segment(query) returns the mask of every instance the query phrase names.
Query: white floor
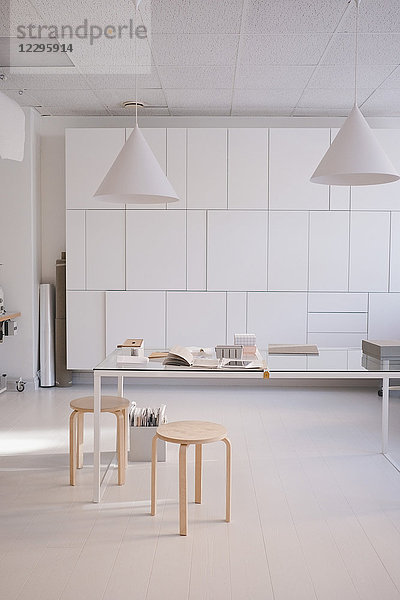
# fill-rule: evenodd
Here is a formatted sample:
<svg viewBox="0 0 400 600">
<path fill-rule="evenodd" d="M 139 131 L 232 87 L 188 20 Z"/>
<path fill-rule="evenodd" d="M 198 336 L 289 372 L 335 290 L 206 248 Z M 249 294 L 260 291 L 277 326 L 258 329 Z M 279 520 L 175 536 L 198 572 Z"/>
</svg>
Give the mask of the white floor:
<svg viewBox="0 0 400 600">
<path fill-rule="evenodd" d="M 68 484 L 68 434 L 69 399 L 89 393 L 85 386 L 65 390 L 53 389 L 29 393 L 7 393 L 0 396 L 0 599 L 5 600 L 226 600 L 307 600 L 400 599 L 400 475 L 380 453 L 380 400 L 372 389 L 283 389 L 259 387 L 201 388 L 148 387 L 127 389 L 125 395 L 144 405 L 167 403 L 169 420 L 194 418 L 226 423 L 233 446 L 233 485 L 232 524 L 224 523 L 224 445 L 216 443 L 204 448 L 204 492 L 202 505 L 193 505 L 193 456 L 190 452 L 189 536 L 178 536 L 178 495 L 177 446 L 168 446 L 168 462 L 159 464 L 159 500 L 157 517 L 149 516 L 149 463 L 129 465 L 126 485 L 118 488 L 114 469 L 101 506 L 91 503 L 92 472 L 89 465 L 78 474 L 78 485 L 72 489 Z M 392 402 L 391 448 L 400 437 L 399 400 Z M 104 415 L 105 448 L 112 448 L 114 431 L 112 415 Z M 91 444 L 90 417 L 87 421 L 87 450 Z M 90 464 L 91 454 L 84 456 Z"/>
</svg>

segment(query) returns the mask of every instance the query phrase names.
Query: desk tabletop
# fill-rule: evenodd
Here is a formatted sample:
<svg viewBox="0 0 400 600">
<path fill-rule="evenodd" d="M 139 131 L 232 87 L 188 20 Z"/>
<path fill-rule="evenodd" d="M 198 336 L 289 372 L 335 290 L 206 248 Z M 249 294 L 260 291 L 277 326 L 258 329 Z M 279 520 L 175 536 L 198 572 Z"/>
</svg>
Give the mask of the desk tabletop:
<svg viewBox="0 0 400 600">
<path fill-rule="evenodd" d="M 373 359 L 366 359 L 360 348 L 319 348 L 319 355 L 280 355 L 274 354 L 268 355 L 267 351 L 260 350 L 267 367 L 266 371 L 277 376 L 286 373 L 331 373 L 336 376 L 341 373 L 345 374 L 356 373 L 370 373 L 393 372 L 393 377 L 400 376 L 400 363 L 391 361 L 384 361 L 380 362 Z M 163 358 L 149 360 L 147 363 L 120 363 L 116 357 L 122 353 L 124 349 L 116 349 L 94 368 L 95 371 L 117 371 L 122 372 L 126 371 L 147 373 L 152 372 L 182 372 L 198 374 L 204 373 L 208 375 L 212 373 L 217 376 L 223 373 L 237 373 L 244 376 L 263 377 L 263 370 L 256 371 L 236 368 L 230 372 L 224 369 L 201 368 L 182 366 L 163 365 Z M 147 349 L 146 355 L 151 353 L 154 349 Z"/>
</svg>

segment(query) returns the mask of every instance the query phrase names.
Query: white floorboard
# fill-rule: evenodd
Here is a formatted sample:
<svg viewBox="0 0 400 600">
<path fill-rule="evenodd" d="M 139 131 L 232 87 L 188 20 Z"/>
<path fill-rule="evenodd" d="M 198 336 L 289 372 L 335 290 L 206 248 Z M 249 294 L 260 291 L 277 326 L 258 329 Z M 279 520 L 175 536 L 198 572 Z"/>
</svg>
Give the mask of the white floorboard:
<svg viewBox="0 0 400 600">
<path fill-rule="evenodd" d="M 159 463 L 157 516 L 150 517 L 150 463 L 130 463 L 125 486 L 118 487 L 116 468 L 112 472 L 100 506 L 92 504 L 92 419 L 87 416 L 85 431 L 85 466 L 78 474 L 76 488 L 69 487 L 68 438 L 69 400 L 89 392 L 89 387 L 77 386 L 67 389 L 47 389 L 19 394 L 11 392 L 0 395 L 0 599 L 10 600 L 236 600 L 400 600 L 400 474 L 380 453 L 380 399 L 372 388 L 266 388 L 262 386 L 141 386 L 126 386 L 125 395 L 144 406 L 166 402 L 169 420 L 196 418 L 225 423 L 233 446 L 232 523 L 224 522 L 225 445 L 213 443 L 203 449 L 203 504 L 194 505 L 194 451 L 188 450 L 189 535 L 185 538 L 178 535 L 178 447 L 169 444 L 167 463 Z M 391 401 L 390 452 L 400 462 L 400 400 L 395 395 Z M 115 444 L 115 418 L 103 414 L 102 443 L 105 450 L 102 463 L 107 464 Z"/>
</svg>

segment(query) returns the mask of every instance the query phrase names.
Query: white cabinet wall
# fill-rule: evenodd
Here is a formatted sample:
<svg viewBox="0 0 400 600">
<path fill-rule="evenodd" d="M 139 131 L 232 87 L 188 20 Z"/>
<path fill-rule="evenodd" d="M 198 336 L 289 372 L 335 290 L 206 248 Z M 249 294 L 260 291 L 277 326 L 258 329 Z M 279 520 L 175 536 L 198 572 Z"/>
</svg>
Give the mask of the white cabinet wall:
<svg viewBox="0 0 400 600">
<path fill-rule="evenodd" d="M 364 337 L 393 337 L 398 327 L 400 280 L 400 188 L 398 184 L 351 189 L 310 184 L 309 178 L 337 131 L 328 129 L 202 128 L 154 128 L 142 130 L 161 167 L 181 198 L 177 203 L 154 205 L 126 205 L 103 202 L 92 197 L 131 131 L 120 128 L 66 130 L 67 270 L 68 308 L 68 368 L 89 370 L 125 337 L 144 337 L 147 348 L 169 346 L 174 343 L 208 345 L 233 342 L 233 333 L 256 332 L 260 348 L 269 343 L 316 343 L 322 346 L 357 346 Z M 400 167 L 400 131 L 382 130 L 377 134 L 395 164 Z"/>
</svg>

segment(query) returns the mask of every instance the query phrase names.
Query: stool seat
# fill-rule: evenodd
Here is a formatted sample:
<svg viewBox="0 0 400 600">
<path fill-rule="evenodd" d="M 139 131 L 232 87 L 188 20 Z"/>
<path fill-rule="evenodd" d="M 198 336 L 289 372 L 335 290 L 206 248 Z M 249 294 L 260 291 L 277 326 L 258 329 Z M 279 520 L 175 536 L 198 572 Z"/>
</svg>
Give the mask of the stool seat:
<svg viewBox="0 0 400 600">
<path fill-rule="evenodd" d="M 175 443 L 180 445 L 179 452 L 179 507 L 180 535 L 186 536 L 188 527 L 187 494 L 187 449 L 189 445 L 195 445 L 195 503 L 200 504 L 202 500 L 202 446 L 209 443 L 221 441 L 226 445 L 226 490 L 225 495 L 226 515 L 225 520 L 230 523 L 231 513 L 231 443 L 227 436 L 227 431 L 225 427 L 219 424 L 205 421 L 178 421 L 160 425 L 156 430 L 152 443 L 151 499 L 151 514 L 156 515 L 157 463 L 157 440 L 161 439 L 167 442 Z"/>
<path fill-rule="evenodd" d="M 129 400 L 120 397 L 114 396 L 101 396 L 101 412 L 112 412 L 129 408 L 130 404 Z M 72 409 L 84 412 L 94 412 L 94 396 L 88 396 L 75 399 L 70 402 L 70 405 Z"/>
<path fill-rule="evenodd" d="M 227 431 L 225 427 L 216 423 L 201 421 L 178 421 L 160 425 L 156 431 L 158 437 L 168 442 L 182 444 L 204 444 L 219 441 L 227 436 Z"/>
</svg>

